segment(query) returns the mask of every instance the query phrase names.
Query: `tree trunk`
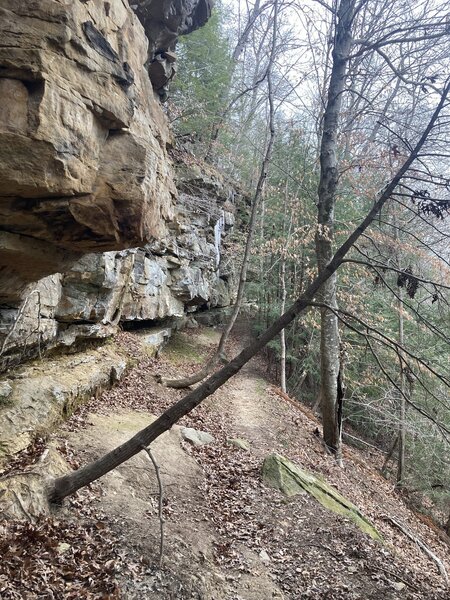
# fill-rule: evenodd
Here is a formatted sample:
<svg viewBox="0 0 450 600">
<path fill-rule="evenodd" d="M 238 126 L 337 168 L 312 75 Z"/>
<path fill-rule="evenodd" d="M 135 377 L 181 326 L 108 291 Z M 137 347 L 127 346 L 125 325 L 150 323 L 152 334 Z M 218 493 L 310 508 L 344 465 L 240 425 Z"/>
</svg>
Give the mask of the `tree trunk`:
<svg viewBox="0 0 450 600">
<path fill-rule="evenodd" d="M 332 57 L 333 61 L 326 105 L 323 117 L 323 127 L 320 152 L 320 178 L 318 192 L 318 224 L 316 236 L 316 252 L 319 274 L 331 259 L 334 227 L 334 214 L 339 173 L 337 161 L 338 126 L 346 77 L 347 67 L 351 46 L 351 29 L 356 0 L 341 0 L 337 13 L 336 36 Z M 326 309 L 321 309 L 321 326 L 320 361 L 321 387 L 320 391 L 324 441 L 333 454 L 339 454 L 340 448 L 341 426 L 338 407 L 338 378 L 340 370 L 340 340 L 337 315 Z M 336 287 L 336 276 L 334 273 L 321 289 L 319 301 L 337 310 Z"/>
<path fill-rule="evenodd" d="M 188 387 L 205 379 L 214 369 L 220 360 L 224 358 L 225 345 L 238 316 L 243 302 L 249 261 L 258 217 L 258 212 L 263 194 L 271 159 L 275 139 L 274 108 L 272 77 L 272 68 L 275 55 L 277 30 L 278 0 L 274 0 L 273 34 L 267 75 L 268 91 L 269 115 L 268 125 L 269 137 L 265 153 L 263 159 L 253 200 L 248 232 L 239 279 L 237 295 L 231 316 L 222 334 L 216 351 L 213 356 L 199 372 L 191 376 L 177 379 L 160 379 L 161 383 L 169 387 L 181 389 Z"/>
<path fill-rule="evenodd" d="M 401 487 L 404 479 L 405 465 L 405 453 L 406 431 L 405 423 L 406 411 L 406 390 L 405 365 L 400 354 L 399 356 L 400 380 L 400 389 L 401 393 L 400 398 L 400 410 L 399 421 L 398 444 L 397 483 L 397 487 Z M 399 328 L 398 333 L 398 339 L 400 346 L 404 346 L 404 327 L 402 299 L 402 290 L 400 287 L 399 292 L 398 305 L 399 319 L 398 324 Z"/>
<path fill-rule="evenodd" d="M 280 335 L 281 354 L 280 361 L 280 378 L 281 390 L 286 394 L 286 341 L 285 330 L 283 329 Z M 287 294 L 286 285 L 286 276 L 285 272 L 286 268 L 285 260 L 283 257 L 281 264 L 281 272 L 280 276 L 281 280 L 281 314 L 283 314 L 285 310 Z"/>
<path fill-rule="evenodd" d="M 390 449 L 387 454 L 381 470 L 382 475 L 386 478 L 387 474 L 387 470 L 388 464 L 392 457 L 392 456 L 396 449 L 398 444 L 398 435 L 396 435 Z"/>
<path fill-rule="evenodd" d="M 396 486 L 402 488 L 405 472 L 405 453 L 406 431 L 406 398 L 407 390 L 405 372 L 406 363 L 404 362 L 402 353 L 398 351 L 399 369 L 399 385 L 400 399 L 398 433 L 397 437 L 398 441 L 398 452 L 397 463 Z M 397 301 L 398 321 L 398 340 L 400 347 L 404 347 L 404 325 L 403 302 L 404 298 L 403 289 L 400 287 L 398 291 Z M 397 220 L 397 212 L 395 207 L 393 213 L 394 233 L 394 237 L 396 245 L 396 266 L 400 271 L 402 268 L 400 231 Z M 392 168 L 392 157 L 391 159 L 391 170 Z"/>
<path fill-rule="evenodd" d="M 450 513 L 447 520 L 447 521 L 444 528 L 446 534 L 450 537 Z"/>
</svg>

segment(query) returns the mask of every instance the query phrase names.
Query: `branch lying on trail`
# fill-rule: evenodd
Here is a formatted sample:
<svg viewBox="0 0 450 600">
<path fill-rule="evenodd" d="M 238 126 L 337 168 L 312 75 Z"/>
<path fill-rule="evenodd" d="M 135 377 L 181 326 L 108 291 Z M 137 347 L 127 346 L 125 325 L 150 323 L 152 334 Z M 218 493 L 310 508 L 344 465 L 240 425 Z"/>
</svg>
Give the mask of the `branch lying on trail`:
<svg viewBox="0 0 450 600">
<path fill-rule="evenodd" d="M 264 332 L 221 369 L 212 375 L 196 388 L 170 407 L 157 419 L 126 442 L 88 465 L 55 480 L 49 490 L 49 501 L 60 503 L 64 498 L 101 477 L 141 451 L 143 446 L 147 446 L 200 404 L 205 399 L 211 395 L 235 374 L 254 356 L 299 315 L 312 301 L 318 290 L 329 277 L 337 271 L 346 255 L 363 233 L 370 226 L 416 158 L 418 154 L 437 122 L 441 111 L 446 103 L 450 88 L 450 81 L 444 88 L 442 96 L 427 126 L 424 130 L 414 149 L 393 178 L 383 189 L 369 212 L 361 223 L 349 236 L 336 252 L 330 261 L 314 279 L 305 291 L 287 311 L 282 315 Z"/>
<path fill-rule="evenodd" d="M 158 514 L 160 526 L 160 536 L 159 559 L 159 566 L 161 567 L 162 563 L 164 544 L 164 530 L 163 507 L 163 487 L 159 466 L 149 447 L 143 446 L 142 450 L 146 452 L 150 461 L 151 461 L 154 467 L 158 483 L 159 492 Z"/>
<path fill-rule="evenodd" d="M 438 568 L 441 575 L 444 579 L 447 585 L 449 584 L 449 579 L 445 567 L 440 559 L 421 541 L 418 537 L 413 534 L 404 526 L 398 521 L 394 518 L 386 515 L 385 514 L 384 519 L 390 522 L 403 532 L 406 536 L 418 545 L 429 558 L 435 562 Z"/>
<path fill-rule="evenodd" d="M 380 571 L 386 574 L 391 577 L 393 577 L 404 583 L 404 584 L 408 586 L 412 589 L 417 592 L 419 592 L 419 590 L 414 584 L 407 580 L 402 577 L 396 573 L 384 568 L 377 566 L 376 569 L 372 567 L 374 573 L 378 571 Z"/>
</svg>

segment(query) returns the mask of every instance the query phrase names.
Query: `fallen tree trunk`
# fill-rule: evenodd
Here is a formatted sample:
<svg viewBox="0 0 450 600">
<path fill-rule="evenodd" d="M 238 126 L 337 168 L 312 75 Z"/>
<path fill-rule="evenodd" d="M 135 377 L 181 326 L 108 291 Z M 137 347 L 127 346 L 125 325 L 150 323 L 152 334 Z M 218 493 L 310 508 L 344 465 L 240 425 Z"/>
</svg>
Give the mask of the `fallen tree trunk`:
<svg viewBox="0 0 450 600">
<path fill-rule="evenodd" d="M 299 315 L 312 301 L 316 293 L 327 279 L 336 272 L 348 252 L 373 221 L 414 161 L 436 123 L 447 98 L 450 88 L 450 83 L 447 83 L 440 100 L 428 124 L 418 142 L 396 174 L 380 193 L 378 198 L 363 221 L 350 235 L 336 252 L 330 262 L 325 266 L 295 303 L 263 333 L 232 360 L 202 383 L 201 385 L 174 404 L 150 425 L 139 432 L 129 440 L 97 460 L 69 474 L 55 480 L 49 491 L 49 500 L 58 503 L 68 496 L 104 475 L 141 451 L 143 446 L 147 446 L 163 433 L 171 428 L 176 422 L 189 413 L 205 399 L 211 395 L 242 368 L 245 364 Z"/>
</svg>

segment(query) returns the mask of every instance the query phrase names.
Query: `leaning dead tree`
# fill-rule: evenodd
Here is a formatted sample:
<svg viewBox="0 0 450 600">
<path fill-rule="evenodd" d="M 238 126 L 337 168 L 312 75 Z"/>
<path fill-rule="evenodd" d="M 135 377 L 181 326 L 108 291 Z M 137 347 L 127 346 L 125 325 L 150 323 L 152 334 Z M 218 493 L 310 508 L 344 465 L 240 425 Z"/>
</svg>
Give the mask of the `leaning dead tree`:
<svg viewBox="0 0 450 600">
<path fill-rule="evenodd" d="M 265 152 L 261 163 L 259 176 L 253 199 L 249 224 L 243 259 L 240 271 L 237 294 L 232 313 L 221 335 L 217 349 L 201 370 L 191 376 L 175 379 L 165 379 L 158 377 L 159 381 L 165 386 L 179 389 L 186 388 L 203 380 L 211 373 L 220 361 L 226 362 L 224 351 L 226 343 L 240 312 L 243 301 L 252 246 L 255 233 L 259 210 L 264 191 L 271 160 L 275 138 L 275 126 L 274 119 L 275 115 L 273 82 L 272 81 L 272 72 L 276 51 L 278 15 L 278 0 L 274 0 L 274 7 L 272 37 L 269 59 L 267 67 L 268 121 L 268 130 L 269 136 Z"/>
<path fill-rule="evenodd" d="M 163 433 L 168 430 L 184 416 L 188 414 L 204 400 L 210 396 L 235 374 L 254 356 L 310 305 L 316 295 L 323 285 L 339 268 L 349 251 L 372 223 L 380 211 L 393 194 L 405 175 L 418 157 L 428 138 L 439 124 L 442 111 L 448 104 L 448 97 L 450 90 L 450 81 L 447 81 L 442 92 L 438 103 L 421 135 L 409 154 L 394 176 L 378 195 L 371 209 L 360 224 L 339 248 L 329 262 L 325 265 L 303 293 L 282 316 L 255 340 L 241 351 L 238 355 L 196 388 L 166 410 L 159 418 L 123 444 L 91 463 L 75 471 L 53 481 L 49 491 L 49 499 L 54 502 L 60 502 L 66 497 L 101 477 L 141 451 Z"/>
</svg>

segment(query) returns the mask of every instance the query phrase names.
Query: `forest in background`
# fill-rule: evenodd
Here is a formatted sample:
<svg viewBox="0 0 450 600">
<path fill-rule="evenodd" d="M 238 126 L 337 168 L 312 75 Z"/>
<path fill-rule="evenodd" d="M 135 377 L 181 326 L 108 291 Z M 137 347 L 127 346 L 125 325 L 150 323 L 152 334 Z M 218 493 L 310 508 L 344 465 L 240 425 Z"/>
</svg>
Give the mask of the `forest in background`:
<svg viewBox="0 0 450 600">
<path fill-rule="evenodd" d="M 265 348 L 273 372 L 284 391 L 324 413 L 324 434 L 328 447 L 340 459 L 340 441 L 375 445 L 387 455 L 383 471 L 420 509 L 430 512 L 450 531 L 450 461 L 449 358 L 450 290 L 448 106 L 449 38 L 448 3 L 361 1 L 291 3 L 283 0 L 219 3 L 206 27 L 179 41 L 177 51 L 179 68 L 166 109 L 179 144 L 199 159 L 211 161 L 252 196 L 263 174 L 263 192 L 258 202 L 252 245 L 245 290 L 246 299 L 257 307 L 254 328 L 259 334 L 307 289 L 315 274 L 372 208 L 378 195 L 407 160 L 441 98 L 445 100 L 439 118 L 415 160 L 368 229 L 309 308 Z M 236 248 L 244 246 L 246 230 L 236 233 Z"/>
</svg>

